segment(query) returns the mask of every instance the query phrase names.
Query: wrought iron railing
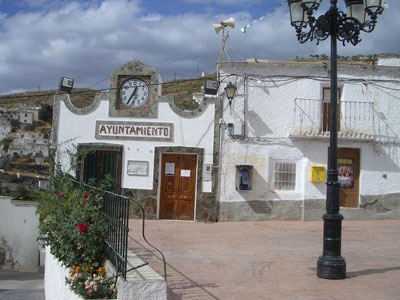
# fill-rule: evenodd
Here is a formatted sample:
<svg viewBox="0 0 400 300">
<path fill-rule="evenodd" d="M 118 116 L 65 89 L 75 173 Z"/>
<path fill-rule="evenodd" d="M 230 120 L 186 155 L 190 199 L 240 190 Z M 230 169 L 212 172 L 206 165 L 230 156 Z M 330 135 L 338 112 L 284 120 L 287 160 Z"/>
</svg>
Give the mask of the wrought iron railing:
<svg viewBox="0 0 400 300">
<path fill-rule="evenodd" d="M 128 256 L 129 221 L 130 204 L 133 204 L 138 206 L 142 213 L 142 237 L 147 244 L 161 254 L 163 265 L 164 277 L 167 281 L 166 262 L 165 257 L 162 252 L 148 241 L 145 232 L 145 223 L 146 217 L 144 207 L 137 201 L 131 198 L 127 197 L 107 191 L 105 191 L 103 196 L 104 204 L 104 213 L 107 220 L 108 230 L 105 245 L 105 254 L 114 267 L 117 274 L 115 277 L 121 276 L 126 279 L 126 273 L 150 264 L 146 262 L 138 266 L 129 265 Z M 72 179 L 76 187 L 81 185 L 89 189 L 97 189 L 97 188 L 86 184 L 82 184 L 77 181 Z"/>
<path fill-rule="evenodd" d="M 105 243 L 105 254 L 115 268 L 117 273 L 121 273 L 123 278 L 126 279 L 127 265 L 128 261 L 127 257 L 128 253 L 129 213 L 130 199 L 110 192 L 104 192 L 104 213 L 107 220 L 108 227 L 108 231 Z"/>
<path fill-rule="evenodd" d="M 340 118 L 338 125 L 338 137 L 344 137 L 370 139 L 374 139 L 376 136 L 375 122 L 376 114 L 373 102 L 349 101 L 340 101 L 338 105 L 338 110 Z M 294 122 L 291 134 L 295 135 L 312 136 L 329 136 L 329 106 L 320 99 L 304 99 L 296 98 L 294 102 Z"/>
<path fill-rule="evenodd" d="M 164 278 L 167 283 L 167 280 L 166 261 L 164 254 L 156 247 L 149 242 L 145 234 L 145 219 L 146 221 L 145 214 L 145 210 L 143 206 L 137 201 L 131 198 L 130 200 L 133 204 L 138 205 L 139 209 L 140 208 L 142 215 L 142 236 L 144 240 L 149 246 L 157 251 L 161 256 L 163 262 L 163 266 Z"/>
</svg>

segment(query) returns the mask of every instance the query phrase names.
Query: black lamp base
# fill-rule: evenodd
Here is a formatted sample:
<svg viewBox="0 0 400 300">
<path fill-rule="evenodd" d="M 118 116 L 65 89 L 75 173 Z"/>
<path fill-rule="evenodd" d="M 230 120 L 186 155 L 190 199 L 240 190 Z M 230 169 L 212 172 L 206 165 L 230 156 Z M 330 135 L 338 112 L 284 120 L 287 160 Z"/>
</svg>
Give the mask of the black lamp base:
<svg viewBox="0 0 400 300">
<path fill-rule="evenodd" d="M 346 277 L 346 263 L 344 258 L 340 256 L 336 257 L 322 256 L 320 256 L 317 263 L 317 276 L 321 278 L 328 279 L 345 279 Z"/>
</svg>

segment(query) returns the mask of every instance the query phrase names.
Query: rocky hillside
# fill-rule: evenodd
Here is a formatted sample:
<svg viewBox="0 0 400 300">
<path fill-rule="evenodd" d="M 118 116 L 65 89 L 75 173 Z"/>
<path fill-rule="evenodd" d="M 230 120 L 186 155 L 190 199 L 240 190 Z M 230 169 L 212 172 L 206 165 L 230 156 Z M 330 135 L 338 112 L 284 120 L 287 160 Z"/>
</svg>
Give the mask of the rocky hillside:
<svg viewBox="0 0 400 300">
<path fill-rule="evenodd" d="M 196 79 L 189 79 L 165 82 L 162 89 L 164 95 L 171 95 L 175 97 L 176 104 L 183 109 L 194 109 L 197 107 L 197 103 L 192 100 L 192 94 L 201 92 L 201 88 L 204 84 L 204 78 L 200 78 Z M 53 104 L 54 95 L 59 94 L 59 90 L 46 90 L 48 91 L 30 92 L 6 95 L 0 95 L 0 107 L 12 110 L 27 107 L 33 107 L 38 106 L 41 104 Z M 96 90 L 84 89 L 75 88 L 70 95 L 72 103 L 78 107 L 85 107 L 91 104 L 97 92 Z M 215 75 L 211 75 L 206 78 L 215 79 Z"/>
</svg>

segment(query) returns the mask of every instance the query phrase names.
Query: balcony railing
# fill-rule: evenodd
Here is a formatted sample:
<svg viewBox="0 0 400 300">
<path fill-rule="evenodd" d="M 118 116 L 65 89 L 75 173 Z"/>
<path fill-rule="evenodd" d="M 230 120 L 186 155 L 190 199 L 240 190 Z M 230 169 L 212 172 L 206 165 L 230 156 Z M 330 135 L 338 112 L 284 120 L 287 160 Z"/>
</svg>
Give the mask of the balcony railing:
<svg viewBox="0 0 400 300">
<path fill-rule="evenodd" d="M 338 123 L 338 138 L 375 140 L 377 136 L 376 120 L 377 114 L 374 108 L 374 103 L 370 102 L 350 101 L 340 101 L 338 104 L 338 112 L 340 116 L 340 120 Z M 325 103 L 319 99 L 304 99 L 296 98 L 294 102 L 294 119 L 293 128 L 290 136 L 317 137 L 329 136 L 329 104 Z"/>
</svg>

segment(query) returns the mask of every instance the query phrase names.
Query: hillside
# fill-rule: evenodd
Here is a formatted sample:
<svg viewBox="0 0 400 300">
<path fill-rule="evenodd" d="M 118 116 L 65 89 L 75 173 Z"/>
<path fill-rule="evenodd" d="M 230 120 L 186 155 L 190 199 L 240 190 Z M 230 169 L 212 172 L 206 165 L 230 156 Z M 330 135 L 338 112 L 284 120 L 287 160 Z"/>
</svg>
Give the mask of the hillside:
<svg viewBox="0 0 400 300">
<path fill-rule="evenodd" d="M 175 97 L 175 104 L 183 109 L 191 110 L 196 108 L 198 104 L 192 100 L 192 94 L 201 92 L 201 89 L 204 84 L 205 78 L 200 78 L 196 79 L 189 79 L 173 81 L 170 81 L 163 84 L 162 93 L 164 95 L 170 95 Z M 0 107 L 12 110 L 27 107 L 36 107 L 43 103 L 53 105 L 54 95 L 61 93 L 57 90 L 46 90 L 48 91 L 30 92 L 6 95 L 0 95 Z M 75 88 L 70 95 L 71 101 L 76 107 L 85 107 L 91 104 L 97 92 L 96 90 L 83 89 Z M 211 75 L 206 78 L 215 79 L 215 75 Z"/>
<path fill-rule="evenodd" d="M 52 105 L 54 100 L 54 95 L 61 93 L 57 90 L 48 90 L 46 91 L 30 92 L 14 94 L 0 96 L 0 107 L 12 110 L 21 108 L 26 107 L 36 107 L 42 104 L 48 104 Z M 75 106 L 80 107 L 85 107 L 89 105 L 93 100 L 96 93 L 97 92 L 93 90 L 83 89 L 78 88 L 73 90 L 71 94 L 71 100 Z"/>
</svg>

